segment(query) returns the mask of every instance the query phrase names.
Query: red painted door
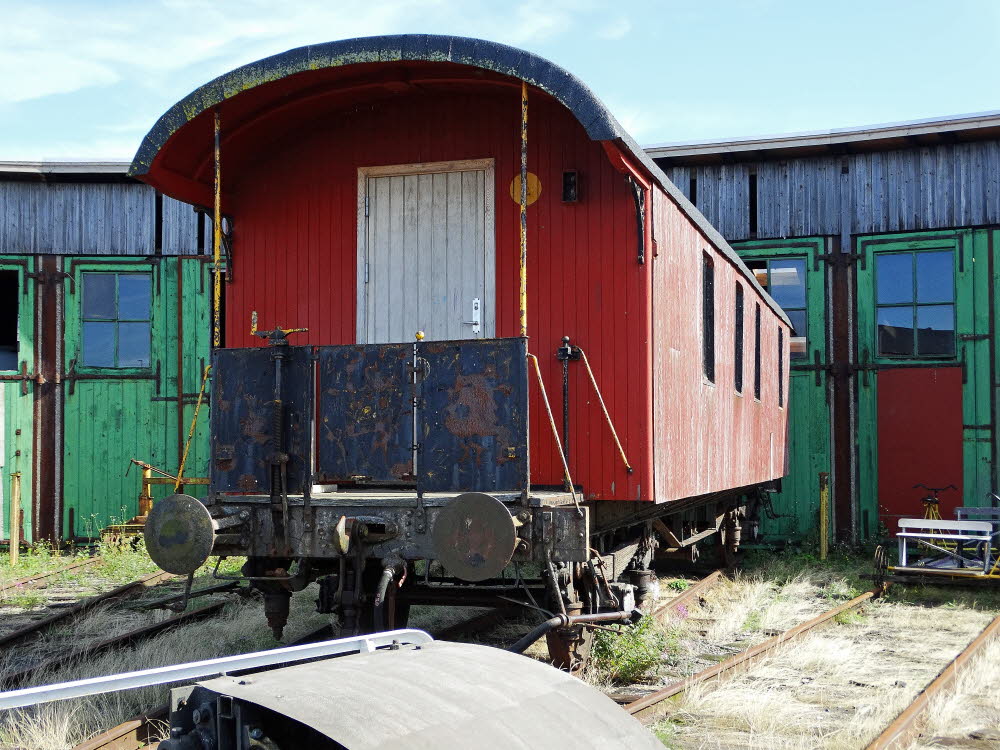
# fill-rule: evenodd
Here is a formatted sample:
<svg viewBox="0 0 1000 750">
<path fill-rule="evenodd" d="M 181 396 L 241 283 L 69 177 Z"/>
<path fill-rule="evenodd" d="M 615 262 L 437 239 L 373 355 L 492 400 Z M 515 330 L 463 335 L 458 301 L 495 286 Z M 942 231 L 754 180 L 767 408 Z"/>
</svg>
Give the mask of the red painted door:
<svg viewBox="0 0 1000 750">
<path fill-rule="evenodd" d="M 921 499 L 928 494 L 926 490 L 913 488 L 916 483 L 931 487 L 955 486 L 959 489 L 940 492 L 940 513 L 943 518 L 954 519 L 954 509 L 962 504 L 963 452 L 962 368 L 958 366 L 886 369 L 878 372 L 877 381 L 878 397 L 877 410 L 878 502 L 880 519 L 891 532 L 897 532 L 897 518 L 921 518 L 924 512 Z"/>
</svg>

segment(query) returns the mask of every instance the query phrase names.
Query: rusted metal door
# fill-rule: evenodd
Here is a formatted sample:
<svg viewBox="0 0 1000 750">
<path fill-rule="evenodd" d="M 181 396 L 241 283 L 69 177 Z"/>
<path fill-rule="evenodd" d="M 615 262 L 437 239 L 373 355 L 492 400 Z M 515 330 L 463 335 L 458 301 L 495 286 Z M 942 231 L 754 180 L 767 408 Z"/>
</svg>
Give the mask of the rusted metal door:
<svg viewBox="0 0 1000 750">
<path fill-rule="evenodd" d="M 954 506 L 983 506 L 992 487 L 992 422 L 990 402 L 990 294 L 989 231 L 962 230 L 919 234 L 862 237 L 858 239 L 858 341 L 859 415 L 858 430 L 861 527 L 866 536 L 876 531 L 876 521 L 894 533 L 898 517 L 923 517 L 922 499 L 928 492 L 913 485 L 956 488 L 940 492 L 940 515 L 953 518 Z"/>
<path fill-rule="evenodd" d="M 773 514 L 763 513 L 760 519 L 760 530 L 765 540 L 776 538 L 810 538 L 819 532 L 820 472 L 831 472 L 830 415 L 827 370 L 825 266 L 816 260 L 825 248 L 822 238 L 788 241 L 774 240 L 739 243 L 735 246 L 760 283 L 785 310 L 793 326 L 790 344 L 788 475 L 782 479 L 780 491 L 772 494 Z M 748 320 L 747 330 L 753 335 L 753 320 Z"/>
<path fill-rule="evenodd" d="M 212 453 L 211 488 L 213 492 L 241 492 L 251 494 L 266 494 L 270 492 L 273 478 L 283 482 L 286 493 L 300 493 L 311 480 L 311 455 L 314 387 L 312 351 L 309 347 L 276 346 L 250 349 L 219 349 L 213 355 L 214 371 L 212 398 Z M 279 368 L 281 380 L 280 394 L 274 389 Z M 280 463 L 276 459 L 282 454 L 289 456 L 287 462 Z M 274 471 L 283 471 L 285 478 L 273 477 Z"/>
<path fill-rule="evenodd" d="M 461 163 L 419 166 L 420 173 L 407 173 L 408 166 L 362 170 L 359 186 L 363 214 L 359 234 L 358 342 L 367 344 L 412 341 L 416 331 L 423 331 L 427 340 L 445 340 L 493 337 L 495 328 L 492 165 Z"/>
<path fill-rule="evenodd" d="M 319 482 L 359 481 L 392 484 L 413 482 L 414 409 L 414 344 L 409 344 L 366 345 L 318 347 L 318 387 L 319 395 L 317 451 L 317 466 Z"/>
<path fill-rule="evenodd" d="M 35 285 L 27 278 L 31 259 L 6 256 L 0 259 L 0 538 L 9 539 L 12 514 L 12 487 L 18 474 L 21 487 L 21 508 L 23 514 L 22 539 L 33 541 L 31 504 L 33 483 L 32 470 L 34 381 L 30 378 L 34 368 Z"/>
<path fill-rule="evenodd" d="M 527 339 L 510 338 L 478 342 L 433 342 L 418 345 L 418 476 L 418 489 L 422 491 L 493 491 L 526 489 L 528 485 L 528 449 L 527 428 L 528 404 Z"/>
</svg>

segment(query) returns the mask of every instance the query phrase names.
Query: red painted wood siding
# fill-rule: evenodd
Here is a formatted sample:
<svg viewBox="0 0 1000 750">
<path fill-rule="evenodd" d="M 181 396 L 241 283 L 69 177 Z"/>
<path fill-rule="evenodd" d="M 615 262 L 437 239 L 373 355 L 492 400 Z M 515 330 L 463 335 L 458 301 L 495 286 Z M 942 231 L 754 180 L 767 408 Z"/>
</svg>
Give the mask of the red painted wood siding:
<svg viewBox="0 0 1000 750">
<path fill-rule="evenodd" d="M 729 259 L 717 251 L 664 193 L 654 191 L 654 227 L 658 251 L 652 262 L 652 345 L 655 500 L 663 502 L 766 481 L 785 475 L 785 447 L 788 400 L 788 329 L 763 301 Z M 702 254 L 709 253 L 714 263 L 715 325 L 715 384 L 705 381 L 702 366 Z M 744 285 L 744 394 L 737 394 L 734 385 L 734 346 L 735 284 Z M 754 399 L 754 307 L 761 304 L 761 400 Z M 783 367 L 785 408 L 778 407 L 778 327 L 784 328 L 785 359 Z"/>
<path fill-rule="evenodd" d="M 502 93 L 409 97 L 364 106 L 317 123 L 312 131 L 299 131 L 262 149 L 255 166 L 227 183 L 227 209 L 234 214 L 235 281 L 227 287 L 227 346 L 258 345 L 249 333 L 250 311 L 258 310 L 261 326 L 309 327 L 309 334 L 296 336 L 295 343 L 328 344 L 354 343 L 356 326 L 357 174 L 358 167 L 486 158 L 495 158 L 497 335 L 517 335 L 518 206 L 509 196 L 509 184 L 519 169 L 519 95 L 514 89 Z M 587 497 L 602 499 L 652 499 L 649 320 L 649 265 L 637 264 L 634 205 L 623 176 L 612 168 L 599 142 L 592 142 L 569 112 L 542 93 L 532 91 L 529 122 L 529 168 L 542 182 L 541 198 L 529 208 L 529 350 L 538 356 L 556 419 L 561 426 L 561 364 L 553 357 L 563 335 L 585 348 L 635 474 L 626 474 L 581 364 L 571 365 L 571 467 L 575 483 L 584 486 Z M 560 485 L 563 473 L 536 386 L 532 377 L 531 430 L 532 482 Z M 582 200 L 569 205 L 561 203 L 561 174 L 564 169 L 579 169 Z"/>
</svg>

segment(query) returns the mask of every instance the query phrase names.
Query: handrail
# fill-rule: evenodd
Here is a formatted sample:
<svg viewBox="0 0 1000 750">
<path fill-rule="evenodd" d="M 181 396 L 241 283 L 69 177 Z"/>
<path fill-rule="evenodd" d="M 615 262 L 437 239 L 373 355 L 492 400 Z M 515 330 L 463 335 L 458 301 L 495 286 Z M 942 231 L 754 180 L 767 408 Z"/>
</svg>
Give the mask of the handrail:
<svg viewBox="0 0 1000 750">
<path fill-rule="evenodd" d="M 200 661 L 34 687 L 0 693 L 0 709 L 10 709 L 48 702 L 136 688 L 167 684 L 179 681 L 332 656 L 354 652 L 369 653 L 381 648 L 397 645 L 419 645 L 429 643 L 434 640 L 428 633 L 413 628 L 357 636 Z"/>
</svg>

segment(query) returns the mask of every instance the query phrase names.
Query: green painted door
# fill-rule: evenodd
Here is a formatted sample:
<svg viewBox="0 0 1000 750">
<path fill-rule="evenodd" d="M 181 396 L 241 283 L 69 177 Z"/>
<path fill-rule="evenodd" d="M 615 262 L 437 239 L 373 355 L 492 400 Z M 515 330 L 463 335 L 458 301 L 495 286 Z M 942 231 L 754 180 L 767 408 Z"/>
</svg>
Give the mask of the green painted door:
<svg viewBox="0 0 1000 750">
<path fill-rule="evenodd" d="M 19 474 L 21 489 L 21 505 L 24 521 L 21 531 L 26 542 L 33 540 L 31 507 L 33 483 L 32 468 L 34 384 L 23 376 L 34 371 L 34 285 L 26 277 L 32 262 L 30 258 L 5 256 L 0 258 L 0 538 L 9 539 L 12 514 L 12 489 L 15 474 Z"/>
<path fill-rule="evenodd" d="M 209 349 L 207 265 L 199 259 L 161 258 L 155 261 L 118 261 L 91 259 L 73 262 L 73 283 L 66 299 L 66 357 L 69 362 L 64 409 L 65 419 L 64 529 L 76 537 L 95 537 L 107 525 L 129 520 L 138 514 L 141 471 L 129 465 L 132 457 L 176 475 Z M 202 409 L 185 472 L 187 477 L 206 476 L 208 404 Z M 168 495 L 172 487 L 158 486 L 153 497 Z"/>
<path fill-rule="evenodd" d="M 993 467 L 990 383 L 990 239 L 988 231 L 962 230 L 902 235 L 865 236 L 857 238 L 857 282 L 859 521 L 863 538 L 894 530 L 898 517 L 922 517 L 924 489 L 914 488 L 916 484 L 941 487 L 951 484 L 958 488 L 940 493 L 942 517 L 954 519 L 953 508 L 959 505 L 983 505 L 991 488 Z"/>
<path fill-rule="evenodd" d="M 818 539 L 819 519 L 819 474 L 831 471 L 830 428 L 827 375 L 822 366 L 827 362 L 826 309 L 824 276 L 827 266 L 816 257 L 824 252 L 824 239 L 818 238 L 789 241 L 758 241 L 733 244 L 739 254 L 755 274 L 758 280 L 785 311 L 792 323 L 788 450 L 789 472 L 781 481 L 781 490 L 771 495 L 774 514 L 761 513 L 760 531 L 763 542 L 799 539 Z"/>
</svg>

